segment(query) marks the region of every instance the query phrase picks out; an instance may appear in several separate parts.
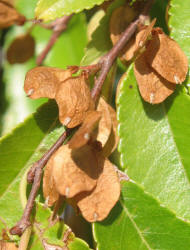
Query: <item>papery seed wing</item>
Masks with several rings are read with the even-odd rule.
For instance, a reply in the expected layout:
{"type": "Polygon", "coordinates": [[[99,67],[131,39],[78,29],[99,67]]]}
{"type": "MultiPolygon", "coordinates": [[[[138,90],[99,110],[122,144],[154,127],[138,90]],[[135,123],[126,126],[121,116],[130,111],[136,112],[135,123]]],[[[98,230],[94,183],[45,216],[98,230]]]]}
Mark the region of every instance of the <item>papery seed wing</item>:
{"type": "Polygon", "coordinates": [[[65,70],[57,68],[52,67],[40,66],[41,67],[36,67],[27,72],[24,85],[24,89],[26,93],[29,97],[33,99],[37,99],[43,97],[51,98],[51,99],[55,98],[56,93],[59,85],[61,84],[60,79],[64,80],[71,76],[71,74],[70,70],[65,70]]]}
{"type": "Polygon", "coordinates": [[[30,59],[34,54],[35,47],[35,43],[34,39],[31,35],[27,34],[26,35],[22,35],[14,39],[7,51],[7,59],[10,64],[21,63],[23,63],[30,59]]]}
{"type": "Polygon", "coordinates": [[[111,132],[112,127],[112,123],[109,108],[109,104],[101,97],[99,100],[98,107],[97,105],[97,110],[101,112],[102,114],[101,118],[99,122],[97,138],[96,139],[102,143],[102,148],[105,145],[108,139],[111,132]]]}
{"type": "Polygon", "coordinates": [[[46,204],[49,206],[51,206],[58,200],[59,196],[59,194],[56,189],[55,185],[55,181],[54,181],[52,173],[53,169],[53,160],[55,156],[55,155],[56,154],[52,155],[47,164],[45,168],[43,179],[43,193],[46,200],[46,204]]]}
{"type": "Polygon", "coordinates": [[[7,3],[7,4],[3,2],[0,2],[0,29],[5,28],[6,28],[12,25],[13,25],[17,20],[18,22],[21,16],[12,6],[7,3]]]}
{"type": "Polygon", "coordinates": [[[103,171],[98,179],[97,185],[96,187],[92,192],[88,193],[79,194],[78,196],[74,198],[83,216],[86,220],[90,222],[101,221],[106,218],[111,210],[114,206],[118,200],[120,196],[120,184],[118,176],[112,163],[105,159],[104,164],[103,171]]]}
{"type": "Polygon", "coordinates": [[[106,157],[108,157],[117,147],[119,141],[119,137],[117,133],[117,128],[118,124],[115,110],[109,105],[109,110],[112,123],[112,127],[111,132],[107,141],[103,148],[103,155],[106,157]]]}
{"type": "Polygon", "coordinates": [[[81,126],[73,136],[69,142],[68,143],[70,148],[75,149],[73,148],[78,148],[83,146],[88,142],[91,137],[91,135],[94,129],[96,128],[101,117],[101,112],[95,111],[89,111],[81,126]]]}
{"type": "Polygon", "coordinates": [[[134,72],[142,98],[147,102],[151,103],[152,104],[157,104],[163,102],[167,97],[173,93],[175,89],[175,85],[169,82],[163,78],[154,71],[151,68],[146,62],[145,55],[143,54],[137,58],[135,62],[134,72]]]}
{"type": "Polygon", "coordinates": [[[81,76],[78,77],[70,78],[63,82],[60,86],[56,94],[55,98],[59,108],[59,118],[62,124],[68,126],[66,127],[70,128],[74,127],[82,123],[86,116],[88,112],[89,111],[94,109],[94,103],[91,97],[90,90],[86,83],[85,79],[81,76]]]}
{"type": "Polygon", "coordinates": [[[154,29],[154,31],[152,35],[152,40],[150,40],[147,46],[146,52],[145,55],[147,63],[160,75],[168,81],[173,83],[178,84],[182,83],[185,79],[188,71],[188,60],[186,56],[177,43],[172,39],[166,35],[159,29],[154,29]]]}
{"type": "Polygon", "coordinates": [[[81,192],[86,191],[91,191],[96,186],[97,180],[102,170],[101,164],[98,165],[98,163],[92,147],[88,145],[74,150],[70,149],[68,145],[64,145],[58,149],[53,160],[53,170],[52,174],[55,181],[55,185],[57,190],[60,194],[70,198],[81,192]]]}

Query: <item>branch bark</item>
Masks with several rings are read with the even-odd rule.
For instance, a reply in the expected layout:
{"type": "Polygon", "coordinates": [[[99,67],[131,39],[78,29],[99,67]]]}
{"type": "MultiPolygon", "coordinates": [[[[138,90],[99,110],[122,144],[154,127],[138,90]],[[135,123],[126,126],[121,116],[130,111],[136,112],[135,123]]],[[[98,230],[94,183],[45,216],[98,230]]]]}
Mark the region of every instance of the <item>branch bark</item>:
{"type": "Polygon", "coordinates": [[[37,195],[39,189],[43,171],[43,167],[44,167],[51,156],[63,143],[70,134],[72,131],[71,129],[67,129],[59,138],[53,146],[44,154],[42,158],[35,163],[33,165],[28,174],[27,179],[29,183],[33,183],[31,191],[22,217],[20,221],[12,228],[10,229],[10,233],[13,235],[22,235],[22,234],[27,227],[31,225],[30,218],[31,213],[34,206],[35,199],[37,195]]]}
{"type": "Polygon", "coordinates": [[[46,27],[49,29],[53,29],[53,32],[46,46],[39,56],[37,58],[36,62],[39,67],[42,64],[46,57],[49,52],[57,40],[58,38],[62,33],[62,32],[66,30],[69,22],[73,14],[71,14],[71,15],[60,18],[55,21],[51,24],[46,27]]]}

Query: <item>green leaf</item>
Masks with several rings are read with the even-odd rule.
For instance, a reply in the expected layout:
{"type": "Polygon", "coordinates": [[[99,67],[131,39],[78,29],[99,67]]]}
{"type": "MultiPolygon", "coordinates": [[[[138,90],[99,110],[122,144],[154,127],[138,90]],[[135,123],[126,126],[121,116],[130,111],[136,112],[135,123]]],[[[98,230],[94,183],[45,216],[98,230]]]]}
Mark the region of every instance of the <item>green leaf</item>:
{"type": "Polygon", "coordinates": [[[28,1],[22,0],[15,0],[15,6],[19,12],[23,14],[23,15],[29,19],[35,18],[34,17],[34,13],[35,15],[34,11],[38,0],[26,0],[28,1]]]}
{"type": "Polygon", "coordinates": [[[121,153],[121,163],[124,169],[126,169],[130,178],[143,187],[146,192],[154,197],[159,203],[175,213],[177,216],[190,220],[190,159],[189,155],[190,135],[190,108],[190,97],[186,94],[178,91],[160,105],[152,105],[144,102],[140,96],[132,67],[131,67],[122,81],[120,94],[118,100],[118,108],[119,130],[120,142],[119,149],[121,153]]]}
{"type": "MultiPolygon", "coordinates": [[[[178,42],[181,48],[184,52],[188,58],[189,63],[190,61],[190,52],[189,48],[190,40],[190,27],[189,16],[190,8],[189,1],[185,0],[184,1],[176,0],[172,0],[170,3],[169,16],[170,14],[169,22],[169,26],[171,29],[170,35],[174,40],[178,42]]],[[[186,82],[188,84],[190,84],[190,83],[189,76],[186,82]]]]}
{"type": "Polygon", "coordinates": [[[62,15],[67,15],[80,12],[85,9],[90,9],[94,7],[94,5],[99,5],[105,1],[106,0],[79,0],[81,1],[75,0],[39,0],[37,4],[36,11],[35,10],[37,19],[42,19],[45,21],[47,21],[55,19],[64,16],[62,15]]]}
{"type": "Polygon", "coordinates": [[[115,249],[120,250],[150,249],[179,250],[184,250],[189,249],[190,239],[190,223],[185,222],[183,219],[179,218],[171,211],[161,205],[157,199],[146,193],[142,187],[133,182],[122,182],[122,193],[120,201],[117,204],[112,210],[109,216],[102,222],[93,224],[95,240],[97,241],[99,250],[115,249]]]}
{"type": "Polygon", "coordinates": [[[43,105],[37,112],[29,117],[9,134],[1,138],[0,143],[0,217],[0,230],[5,227],[1,220],[2,218],[8,228],[12,227],[20,218],[26,201],[26,184],[24,174],[31,164],[41,157],[57,139],[63,131],[63,127],[58,123],[58,112],[56,102],[49,102],[43,105]]]}
{"type": "MultiPolygon", "coordinates": [[[[36,213],[34,225],[33,227],[40,240],[41,245],[44,246],[44,243],[49,245],[49,247],[57,246],[62,247],[62,248],[67,246],[70,250],[78,249],[85,250],[89,249],[88,245],[83,241],[80,239],[75,237],[75,236],[71,231],[70,233],[70,228],[66,225],[65,225],[63,221],[59,220],[55,220],[54,224],[50,222],[50,219],[52,215],[52,211],[48,208],[44,206],[45,205],[37,201],[36,209],[36,213]],[[66,237],[65,242],[63,240],[64,237],[66,237]],[[68,232],[69,229],[69,234],[68,232]]],[[[36,244],[33,244],[31,248],[32,249],[36,249],[36,244]]],[[[39,243],[38,241],[38,245],[40,245],[39,243]]]]}
{"type": "Polygon", "coordinates": [[[99,60],[98,59],[111,49],[112,45],[110,38],[109,26],[109,22],[113,11],[117,8],[123,4],[124,4],[125,0],[117,0],[112,3],[108,8],[105,15],[94,14],[99,16],[96,17],[100,19],[97,21],[96,18],[93,20],[96,24],[97,27],[91,35],[91,39],[88,44],[86,48],[85,54],[82,60],[81,65],[87,65],[95,63],[99,60]],[[97,26],[97,22],[100,24],[98,25],[97,26]]]}

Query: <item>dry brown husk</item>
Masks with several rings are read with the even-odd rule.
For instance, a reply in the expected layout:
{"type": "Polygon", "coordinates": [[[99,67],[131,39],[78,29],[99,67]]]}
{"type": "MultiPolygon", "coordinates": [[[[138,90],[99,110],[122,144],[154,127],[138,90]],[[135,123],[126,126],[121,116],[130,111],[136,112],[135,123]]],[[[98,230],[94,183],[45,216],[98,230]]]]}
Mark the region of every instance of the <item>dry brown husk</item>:
{"type": "Polygon", "coordinates": [[[90,145],[86,145],[83,147],[74,150],[70,149],[68,145],[64,145],[58,149],[53,158],[52,176],[55,182],[55,187],[59,194],[70,198],[81,192],[86,191],[91,191],[96,186],[98,178],[101,172],[103,167],[103,163],[97,159],[97,155],[94,153],[94,149],[90,145]]]}
{"type": "MultiPolygon", "coordinates": [[[[117,44],[116,43],[120,38],[122,34],[127,27],[137,15],[137,11],[133,8],[127,5],[126,6],[122,6],[116,9],[112,14],[110,21],[110,37],[112,41],[113,45],[117,44]]],[[[125,47],[120,54],[121,58],[121,60],[125,60],[128,61],[132,59],[133,58],[136,46],[135,43],[135,34],[128,42],[125,47]]]]}
{"type": "Polygon", "coordinates": [[[135,48],[136,51],[140,49],[144,46],[147,41],[147,40],[151,35],[152,30],[156,22],[156,18],[154,18],[149,25],[147,25],[141,28],[141,30],[137,33],[136,37],[135,48]]]}
{"type": "Polygon", "coordinates": [[[110,22],[110,34],[113,45],[115,45],[118,40],[119,40],[121,35],[129,24],[131,23],[137,14],[135,10],[131,7],[127,5],[126,6],[122,6],[114,10],[111,17],[110,22]]]}
{"type": "Polygon", "coordinates": [[[109,104],[105,101],[103,97],[100,97],[97,108],[97,112],[98,111],[102,113],[102,116],[99,122],[98,131],[98,133],[96,139],[101,142],[102,146],[103,147],[104,147],[108,139],[111,132],[112,126],[112,122],[109,109],[109,104]]]}
{"type": "Polygon", "coordinates": [[[169,82],[156,73],[147,63],[146,60],[144,53],[138,57],[135,62],[134,72],[139,88],[139,90],[143,99],[147,102],[151,103],[152,104],[157,104],[163,102],[167,97],[173,93],[175,89],[175,85],[174,84],[169,82]]]}
{"type": "MultiPolygon", "coordinates": [[[[137,14],[137,10],[133,7],[126,5],[127,6],[122,6],[115,10],[112,15],[110,22],[110,27],[111,39],[114,46],[116,42],[117,42],[126,28],[131,22],[137,14]]],[[[145,44],[147,40],[156,21],[156,19],[153,19],[149,26],[139,27],[140,31],[139,31],[136,36],[135,33],[132,37],[127,43],[125,47],[122,51],[120,55],[120,59],[123,61],[130,61],[136,54],[138,50],[142,48],[145,44]]]]}
{"type": "Polygon", "coordinates": [[[102,152],[105,157],[109,156],[116,148],[119,140],[119,138],[117,134],[117,125],[116,113],[114,109],[101,97],[99,101],[97,109],[99,111],[89,111],[89,112],[82,125],[81,126],[69,142],[70,149],[71,148],[78,148],[84,145],[91,139],[91,141],[96,140],[100,143],[101,143],[102,147],[103,147],[102,152]]]}
{"type": "Polygon", "coordinates": [[[29,34],[25,34],[27,35],[22,35],[13,40],[7,51],[7,59],[10,64],[21,63],[23,63],[30,59],[34,54],[35,48],[35,43],[34,38],[29,34]]]}
{"type": "Polygon", "coordinates": [[[106,158],[107,157],[114,151],[117,146],[117,145],[119,138],[117,134],[117,122],[116,113],[114,109],[101,97],[99,100],[98,106],[97,109],[98,111],[102,112],[102,116],[99,123],[97,137],[96,136],[97,141],[101,142],[103,149],[103,154],[106,158]]]}
{"type": "Polygon", "coordinates": [[[177,84],[178,84],[182,83],[185,79],[188,71],[188,60],[186,56],[177,43],[172,39],[163,33],[163,31],[159,28],[155,28],[152,32],[152,38],[147,45],[145,55],[147,63],[160,75],[164,78],[170,82],[177,84]]]}
{"type": "Polygon", "coordinates": [[[61,83],[72,76],[72,74],[71,70],[65,70],[57,68],[42,66],[38,67],[36,67],[27,72],[24,85],[24,89],[26,93],[29,97],[33,99],[37,99],[43,97],[51,98],[51,99],[55,98],[56,92],[61,83]]]}
{"type": "Polygon", "coordinates": [[[69,142],[68,143],[70,148],[74,149],[77,148],[84,146],[91,138],[91,135],[94,129],[96,128],[101,117],[101,112],[95,111],[89,111],[81,126],[73,136],[69,142]]]}
{"type": "Polygon", "coordinates": [[[136,50],[136,43],[135,36],[133,36],[127,43],[127,45],[125,46],[125,50],[124,54],[119,58],[123,61],[129,61],[135,56],[136,50]]]}
{"type": "Polygon", "coordinates": [[[59,108],[59,119],[64,126],[65,124],[68,128],[72,128],[82,123],[86,116],[89,111],[94,110],[95,106],[93,100],[92,101],[90,90],[86,82],[86,80],[84,76],[79,76],[77,77],[73,77],[68,79],[61,84],[57,90],[55,98],[59,108]]]}
{"type": "Polygon", "coordinates": [[[0,3],[0,29],[5,28],[7,28],[12,25],[16,23],[24,22],[25,18],[21,15],[7,2],[7,3],[3,1],[1,2],[0,3]]]}
{"type": "Polygon", "coordinates": [[[102,154],[106,157],[108,157],[117,147],[119,141],[119,137],[117,133],[118,122],[117,119],[115,110],[109,105],[109,110],[112,123],[112,127],[111,132],[107,141],[102,150],[102,154]]]}
{"type": "Polygon", "coordinates": [[[43,194],[46,200],[46,204],[49,206],[51,206],[57,201],[59,197],[59,193],[57,191],[55,186],[55,182],[52,174],[53,168],[53,162],[55,155],[52,155],[47,164],[45,168],[43,179],[43,194]]]}
{"type": "Polygon", "coordinates": [[[76,203],[85,219],[90,222],[101,221],[106,218],[111,210],[114,206],[118,200],[120,196],[120,184],[119,179],[114,167],[111,162],[99,155],[98,159],[104,159],[104,163],[103,170],[100,175],[96,186],[91,192],[82,193],[74,197],[73,200],[76,203]]]}
{"type": "Polygon", "coordinates": [[[130,61],[135,55],[136,57],[137,52],[144,47],[145,44],[150,35],[154,25],[156,21],[154,18],[150,24],[146,26],[140,27],[138,32],[137,32],[136,36],[134,36],[130,39],[125,48],[125,53],[122,55],[121,60],[130,61]]]}

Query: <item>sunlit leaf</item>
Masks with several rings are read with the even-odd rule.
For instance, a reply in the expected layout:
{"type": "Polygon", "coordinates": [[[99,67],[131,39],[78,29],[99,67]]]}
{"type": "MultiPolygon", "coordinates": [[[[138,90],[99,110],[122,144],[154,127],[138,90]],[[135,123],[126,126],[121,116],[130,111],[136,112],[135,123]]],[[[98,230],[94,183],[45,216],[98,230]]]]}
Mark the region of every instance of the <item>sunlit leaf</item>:
{"type": "Polygon", "coordinates": [[[152,105],[144,102],[140,96],[135,78],[131,67],[123,79],[118,100],[118,111],[120,144],[119,149],[121,153],[121,164],[131,178],[143,187],[147,193],[151,194],[154,198],[158,200],[160,204],[165,206],[170,210],[175,212],[177,216],[190,220],[190,209],[188,205],[190,201],[190,160],[189,156],[190,134],[190,111],[189,107],[190,103],[190,97],[186,94],[177,92],[160,105],[152,105]]]}
{"type": "Polygon", "coordinates": [[[151,195],[147,194],[142,187],[133,182],[122,183],[122,194],[121,198],[108,217],[103,222],[95,223],[93,227],[94,231],[94,236],[100,250],[114,249],[121,250],[134,250],[139,249],[143,250],[148,249],[185,250],[189,250],[190,238],[190,223],[185,221],[178,217],[171,211],[161,205],[158,200],[153,198],[151,195]]]}
{"type": "Polygon", "coordinates": [[[68,15],[72,13],[77,13],[85,9],[91,9],[95,5],[99,5],[106,0],[79,0],[81,1],[75,0],[39,0],[37,4],[36,11],[36,15],[38,19],[42,19],[46,21],[52,20],[60,17],[64,15],[68,15]]]}
{"type": "Polygon", "coordinates": [[[1,164],[0,173],[0,218],[4,219],[0,221],[0,230],[5,227],[4,222],[8,228],[12,227],[20,218],[26,201],[26,182],[23,176],[26,171],[31,165],[35,161],[46,152],[49,148],[56,140],[63,130],[63,128],[58,122],[58,114],[57,105],[53,101],[41,107],[37,112],[29,117],[9,134],[1,138],[0,143],[0,166],[1,164]]]}

